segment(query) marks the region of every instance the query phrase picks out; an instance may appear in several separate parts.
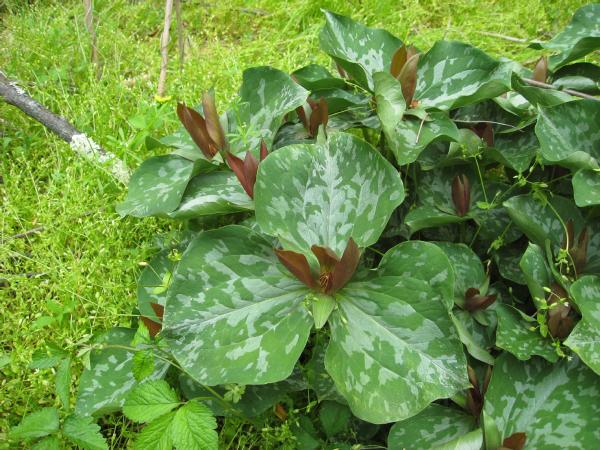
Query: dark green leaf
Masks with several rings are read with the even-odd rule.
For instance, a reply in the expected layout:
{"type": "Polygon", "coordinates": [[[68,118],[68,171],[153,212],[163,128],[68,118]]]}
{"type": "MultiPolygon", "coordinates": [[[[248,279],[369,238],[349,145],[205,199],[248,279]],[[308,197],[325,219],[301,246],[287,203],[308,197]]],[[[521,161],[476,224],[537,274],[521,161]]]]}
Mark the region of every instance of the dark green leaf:
{"type": "Polygon", "coordinates": [[[578,207],[583,207],[600,204],[600,173],[596,170],[578,170],[572,179],[574,194],[574,200],[578,207]]]}
{"type": "Polygon", "coordinates": [[[351,413],[347,406],[333,401],[324,401],[321,405],[319,411],[319,419],[328,438],[330,438],[338,434],[347,429],[349,421],[351,417],[351,413]]]}
{"type": "Polygon", "coordinates": [[[215,429],[217,425],[216,421],[208,407],[195,401],[190,401],[180,408],[176,413],[171,426],[173,439],[175,446],[178,450],[217,450],[218,446],[218,435],[215,429]]]}
{"type": "Polygon", "coordinates": [[[173,436],[172,425],[176,412],[171,412],[161,416],[144,426],[141,432],[136,436],[135,443],[135,449],[152,450],[173,450],[173,436]]]}
{"type": "Polygon", "coordinates": [[[25,416],[18,425],[12,428],[9,434],[10,438],[17,440],[30,439],[42,437],[57,432],[59,428],[59,418],[57,409],[53,407],[46,407],[25,416]]]}
{"type": "Polygon", "coordinates": [[[71,415],[64,420],[63,431],[64,436],[77,446],[85,450],[108,450],[108,446],[106,441],[100,432],[100,427],[95,423],[91,417],[83,417],[75,415],[71,415]]]}

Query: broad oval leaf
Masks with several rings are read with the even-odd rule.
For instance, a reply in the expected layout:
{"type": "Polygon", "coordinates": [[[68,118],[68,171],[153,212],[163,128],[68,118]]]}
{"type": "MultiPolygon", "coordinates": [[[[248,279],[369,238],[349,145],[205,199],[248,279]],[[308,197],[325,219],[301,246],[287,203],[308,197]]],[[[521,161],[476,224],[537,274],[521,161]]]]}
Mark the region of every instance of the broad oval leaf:
{"type": "Polygon", "coordinates": [[[540,153],[545,160],[571,168],[595,169],[599,167],[600,149],[600,103],[590,100],[579,100],[548,108],[539,109],[535,131],[540,143],[540,153]]]}
{"type": "Polygon", "coordinates": [[[454,408],[446,407],[434,403],[415,416],[394,424],[390,430],[387,441],[389,450],[401,450],[405,449],[418,450],[426,450],[435,449],[460,437],[476,428],[475,418],[460,410],[454,408]]]}
{"type": "Polygon", "coordinates": [[[582,207],[596,205],[600,204],[600,173],[595,170],[580,170],[572,177],[572,182],[574,194],[574,199],[577,206],[582,207]]]}
{"type": "Polygon", "coordinates": [[[327,246],[341,256],[351,236],[359,247],[366,247],[376,242],[387,223],[392,212],[404,199],[404,189],[399,173],[378,152],[367,143],[349,134],[335,132],[325,142],[312,145],[293,145],[285,147],[271,154],[261,163],[255,187],[256,218],[262,230],[266,233],[279,238],[285,248],[309,254],[311,245],[327,246]]]}
{"type": "Polygon", "coordinates": [[[376,72],[389,71],[393,55],[397,49],[402,46],[402,41],[385,30],[369,28],[346,17],[325,10],[326,23],[319,36],[321,48],[328,54],[359,84],[364,88],[373,90],[374,86],[372,75],[376,72]]]}
{"type": "MultiPolygon", "coordinates": [[[[382,272],[362,281],[351,282],[337,294],[338,306],[330,318],[331,339],[326,353],[325,364],[339,391],[346,399],[354,414],[364,420],[374,423],[383,423],[405,419],[416,414],[434,400],[448,397],[469,386],[466,373],[466,361],[459,338],[449,315],[448,304],[452,302],[452,287],[443,289],[444,295],[430,285],[427,274],[419,278],[420,271],[400,273],[409,265],[399,257],[403,248],[409,255],[416,255],[419,247],[426,252],[431,244],[411,242],[394,252],[382,261],[382,272]]],[[[451,280],[452,272],[445,255],[437,249],[446,266],[446,280],[451,280]]]]}
{"type": "Polygon", "coordinates": [[[168,216],[175,219],[190,219],[205,216],[227,214],[244,211],[250,211],[255,208],[252,199],[247,195],[233,172],[229,171],[217,171],[197,175],[189,182],[182,199],[177,209],[169,213],[168,216]]]}
{"type": "Polygon", "coordinates": [[[564,344],[571,348],[596,374],[600,375],[600,277],[596,276],[586,276],[579,279],[571,285],[570,290],[571,297],[580,310],[582,315],[582,319],[573,330],[564,344]]]}
{"type": "Polygon", "coordinates": [[[303,302],[308,290],[303,283],[291,277],[275,256],[271,243],[256,232],[241,226],[233,225],[201,233],[185,251],[175,273],[166,304],[162,334],[168,342],[170,350],[181,366],[194,375],[198,382],[208,385],[229,383],[260,384],[276,382],[288,377],[306,344],[313,320],[303,302]]]}
{"type": "Polygon", "coordinates": [[[464,299],[467,289],[472,288],[480,289],[486,281],[486,276],[483,265],[479,257],[467,245],[447,242],[436,242],[435,244],[444,252],[449,259],[455,276],[454,289],[454,294],[455,302],[460,305],[464,304],[464,299]]]}
{"type": "Polygon", "coordinates": [[[275,134],[281,125],[284,115],[303,105],[309,94],[303,87],[293,81],[289,75],[275,68],[264,66],[250,68],[244,71],[242,85],[239,92],[239,103],[237,111],[228,113],[231,151],[236,155],[243,154],[250,150],[258,152],[261,140],[265,142],[268,148],[271,148],[275,134]]]}
{"type": "MultiPolygon", "coordinates": [[[[96,416],[115,411],[122,407],[126,396],[137,383],[133,374],[133,364],[134,352],[120,347],[129,346],[135,334],[135,330],[124,328],[113,328],[96,339],[96,343],[108,345],[106,349],[93,350],[90,358],[91,368],[84,370],[80,380],[75,410],[76,414],[82,416],[92,415],[96,416]]],[[[162,378],[170,365],[161,360],[157,360],[152,378],[162,378]]]]}
{"type": "Polygon", "coordinates": [[[503,440],[516,432],[525,432],[527,436],[527,448],[549,450],[580,449],[595,448],[600,440],[600,402],[594,401],[600,394],[600,379],[576,357],[570,361],[565,358],[554,365],[539,358],[533,358],[526,362],[522,362],[505,353],[496,360],[490,384],[485,396],[484,410],[486,415],[495,421],[503,440]]]}
{"type": "Polygon", "coordinates": [[[335,77],[323,66],[316,64],[310,64],[297,70],[292,73],[292,78],[300,84],[301,86],[310,91],[314,91],[326,89],[345,89],[346,83],[343,79],[335,77]]]}
{"type": "Polygon", "coordinates": [[[561,52],[558,55],[552,55],[549,59],[549,67],[554,70],[599,48],[600,48],[600,4],[596,3],[592,3],[582,7],[576,11],[570,23],[566,26],[564,30],[546,43],[536,44],[544,48],[561,52]]]}
{"type": "Polygon", "coordinates": [[[185,158],[174,155],[164,155],[150,158],[144,161],[133,174],[129,183],[126,199],[115,208],[121,216],[130,215],[136,217],[142,217],[154,215],[162,215],[174,211],[179,205],[184,194],[185,189],[195,172],[195,164],[185,158]]]}
{"type": "Polygon", "coordinates": [[[373,74],[375,98],[377,106],[377,114],[382,124],[382,128],[387,132],[392,129],[401,121],[406,109],[406,102],[403,96],[401,86],[398,80],[390,74],[386,72],[378,72],[373,74]]]}
{"type": "Polygon", "coordinates": [[[510,89],[512,67],[510,63],[501,62],[492,58],[482,51],[464,43],[452,41],[438,41],[428,52],[421,56],[417,75],[417,84],[415,97],[423,107],[446,110],[496,97],[510,89]]]}

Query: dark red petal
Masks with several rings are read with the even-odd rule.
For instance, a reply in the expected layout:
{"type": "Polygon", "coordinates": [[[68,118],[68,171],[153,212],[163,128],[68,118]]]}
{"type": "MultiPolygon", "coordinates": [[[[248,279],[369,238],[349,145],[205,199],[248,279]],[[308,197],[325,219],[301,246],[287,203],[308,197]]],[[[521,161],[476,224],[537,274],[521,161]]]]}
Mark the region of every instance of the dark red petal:
{"type": "Polygon", "coordinates": [[[268,151],[266,143],[265,144],[264,140],[261,140],[260,151],[260,160],[263,161],[268,155],[268,151]]]}
{"type": "Polygon", "coordinates": [[[225,135],[220,123],[218,113],[216,108],[214,96],[209,92],[204,92],[202,98],[203,109],[205,118],[206,128],[209,136],[219,149],[223,149],[225,146],[225,135]]]}
{"type": "Polygon", "coordinates": [[[358,265],[360,257],[360,251],[357,245],[351,237],[339,263],[335,267],[333,273],[333,280],[332,291],[334,292],[344,287],[354,274],[358,265]]]}
{"type": "Polygon", "coordinates": [[[316,245],[312,245],[311,249],[313,253],[317,258],[319,262],[320,266],[320,273],[331,272],[340,260],[338,256],[330,249],[326,247],[316,245]]]}
{"type": "Polygon", "coordinates": [[[318,127],[319,125],[322,121],[322,113],[321,109],[317,106],[316,108],[312,110],[309,122],[309,135],[312,137],[316,136],[318,131],[318,127]]]}
{"type": "Polygon", "coordinates": [[[249,196],[253,199],[253,190],[256,179],[258,168],[259,163],[251,152],[247,151],[244,161],[244,173],[246,181],[248,185],[249,192],[247,191],[249,196]]]}
{"type": "Polygon", "coordinates": [[[321,117],[321,123],[323,126],[323,128],[326,132],[326,129],[328,121],[328,106],[326,101],[322,96],[319,101],[319,106],[321,117]]]}
{"type": "Polygon", "coordinates": [[[244,161],[231,153],[227,151],[226,155],[226,159],[228,164],[240,182],[241,186],[250,197],[253,190],[249,188],[245,175],[244,166],[244,161]]]}
{"type": "Polygon", "coordinates": [[[455,208],[457,215],[461,217],[465,215],[469,212],[470,206],[470,186],[468,178],[464,175],[458,175],[454,177],[452,184],[452,198],[455,208]]]}
{"type": "Polygon", "coordinates": [[[304,108],[303,106],[299,106],[296,110],[298,116],[305,129],[308,131],[309,129],[309,125],[304,108]]]}
{"type": "Polygon", "coordinates": [[[155,337],[160,331],[162,327],[162,325],[144,316],[140,316],[140,317],[142,321],[148,329],[151,337],[155,337]]]}
{"type": "Polygon", "coordinates": [[[403,45],[395,51],[392,57],[390,68],[390,73],[394,78],[398,78],[399,75],[407,60],[407,49],[406,45],[403,45]]]}
{"type": "Polygon", "coordinates": [[[407,105],[410,106],[412,102],[416,88],[417,80],[417,67],[419,59],[420,54],[415,54],[408,60],[402,69],[399,75],[399,79],[401,86],[403,95],[407,105]]]}
{"type": "Polygon", "coordinates": [[[164,315],[164,306],[161,305],[156,303],[150,303],[150,305],[155,313],[158,318],[162,319],[164,315]]]}
{"type": "Polygon", "coordinates": [[[204,119],[198,112],[193,109],[188,107],[182,103],[178,103],[177,112],[179,119],[192,138],[194,142],[208,159],[212,159],[217,154],[218,150],[215,144],[210,137],[206,128],[206,124],[204,119]]]}
{"type": "Polygon", "coordinates": [[[275,252],[280,262],[298,279],[311,288],[315,288],[316,284],[312,276],[308,262],[305,256],[302,254],[291,251],[280,249],[275,249],[275,252]]]}
{"type": "Polygon", "coordinates": [[[512,450],[521,450],[524,448],[526,441],[526,434],[522,432],[517,432],[503,440],[503,446],[512,450]]]}

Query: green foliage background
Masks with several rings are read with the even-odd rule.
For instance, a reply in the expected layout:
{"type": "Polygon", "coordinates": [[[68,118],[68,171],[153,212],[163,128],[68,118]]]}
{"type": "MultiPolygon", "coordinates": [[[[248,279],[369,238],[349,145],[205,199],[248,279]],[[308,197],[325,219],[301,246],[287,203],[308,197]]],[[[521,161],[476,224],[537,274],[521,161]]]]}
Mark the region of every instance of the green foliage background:
{"type": "MultiPolygon", "coordinates": [[[[142,262],[157,251],[156,232],[166,234],[177,224],[157,219],[120,219],[113,209],[126,190],[102,170],[76,158],[68,146],[14,108],[2,103],[0,107],[0,243],[0,361],[0,413],[0,448],[4,432],[27,412],[59,402],[53,395],[53,381],[48,370],[35,371],[27,367],[34,351],[50,341],[73,349],[99,329],[128,324],[131,317],[123,315],[135,302],[135,284],[142,262]],[[37,227],[44,228],[23,238],[14,236],[37,227]]],[[[488,35],[492,32],[528,40],[547,39],[563,27],[583,1],[552,2],[539,0],[497,1],[343,1],[276,0],[207,2],[191,0],[183,2],[187,44],[185,64],[179,70],[173,26],[167,94],[195,105],[201,90],[215,85],[219,109],[223,111],[240,83],[244,68],[268,64],[288,72],[311,62],[329,65],[329,57],[318,49],[318,32],[324,22],[320,7],[351,16],[367,25],[385,28],[405,41],[426,49],[443,37],[469,42],[494,56],[505,56],[533,64],[539,53],[523,44],[488,35]]],[[[177,128],[174,99],[159,110],[154,98],[160,62],[159,44],[164,2],[160,0],[97,0],[98,41],[103,69],[102,79],[96,80],[94,67],[89,63],[90,43],[83,24],[83,7],[80,1],[43,1],[5,0],[0,3],[0,68],[11,78],[19,80],[34,98],[68,119],[134,168],[150,154],[142,144],[146,134],[162,136],[177,128]]],[[[269,430],[249,439],[277,441],[279,430],[269,430]]],[[[116,420],[112,437],[115,444],[127,433],[116,420]]]]}

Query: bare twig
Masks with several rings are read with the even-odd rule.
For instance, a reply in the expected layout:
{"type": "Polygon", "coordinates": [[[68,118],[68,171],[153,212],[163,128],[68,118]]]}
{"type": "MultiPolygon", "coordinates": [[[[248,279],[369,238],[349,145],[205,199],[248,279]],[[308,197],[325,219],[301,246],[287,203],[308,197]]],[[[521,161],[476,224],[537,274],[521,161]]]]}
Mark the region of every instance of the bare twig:
{"type": "Polygon", "coordinates": [[[8,103],[16,107],[42,124],[51,131],[70,144],[73,151],[96,163],[107,167],[109,172],[121,182],[127,183],[129,176],[129,171],[126,165],[117,156],[101,147],[85,134],[79,131],[69,122],[64,118],[52,112],[32,98],[14,82],[11,82],[0,70],[0,96],[8,103]]]}
{"type": "Polygon", "coordinates": [[[16,234],[5,239],[0,241],[1,242],[3,243],[10,240],[24,238],[29,236],[33,234],[41,233],[45,228],[42,226],[38,226],[27,231],[20,233],[16,234]]]}
{"type": "Polygon", "coordinates": [[[180,70],[183,70],[184,61],[185,57],[185,41],[184,34],[183,21],[181,7],[181,0],[174,0],[175,2],[176,19],[177,29],[177,34],[179,54],[179,66],[180,70]]]}
{"type": "Polygon", "coordinates": [[[161,64],[159,80],[157,92],[158,97],[164,97],[168,62],[168,54],[169,34],[171,22],[173,5],[173,0],[166,0],[165,5],[165,16],[163,32],[161,38],[160,44],[161,58],[161,64]]]}
{"type": "Polygon", "coordinates": [[[96,78],[100,79],[102,70],[100,65],[97,44],[97,37],[96,30],[94,24],[94,9],[93,0],[83,0],[85,10],[85,14],[84,19],[86,28],[91,38],[91,62],[95,65],[96,69],[96,78]]]}
{"type": "Polygon", "coordinates": [[[488,36],[495,37],[513,42],[520,43],[526,43],[530,42],[530,41],[526,39],[518,38],[506,35],[493,32],[474,30],[476,33],[488,36]]]}
{"type": "Polygon", "coordinates": [[[600,102],[600,98],[574,90],[565,88],[566,89],[561,89],[549,84],[526,78],[521,78],[524,82],[532,86],[538,87],[544,89],[548,89],[560,91],[570,94],[570,95],[590,100],[600,102]]]}

